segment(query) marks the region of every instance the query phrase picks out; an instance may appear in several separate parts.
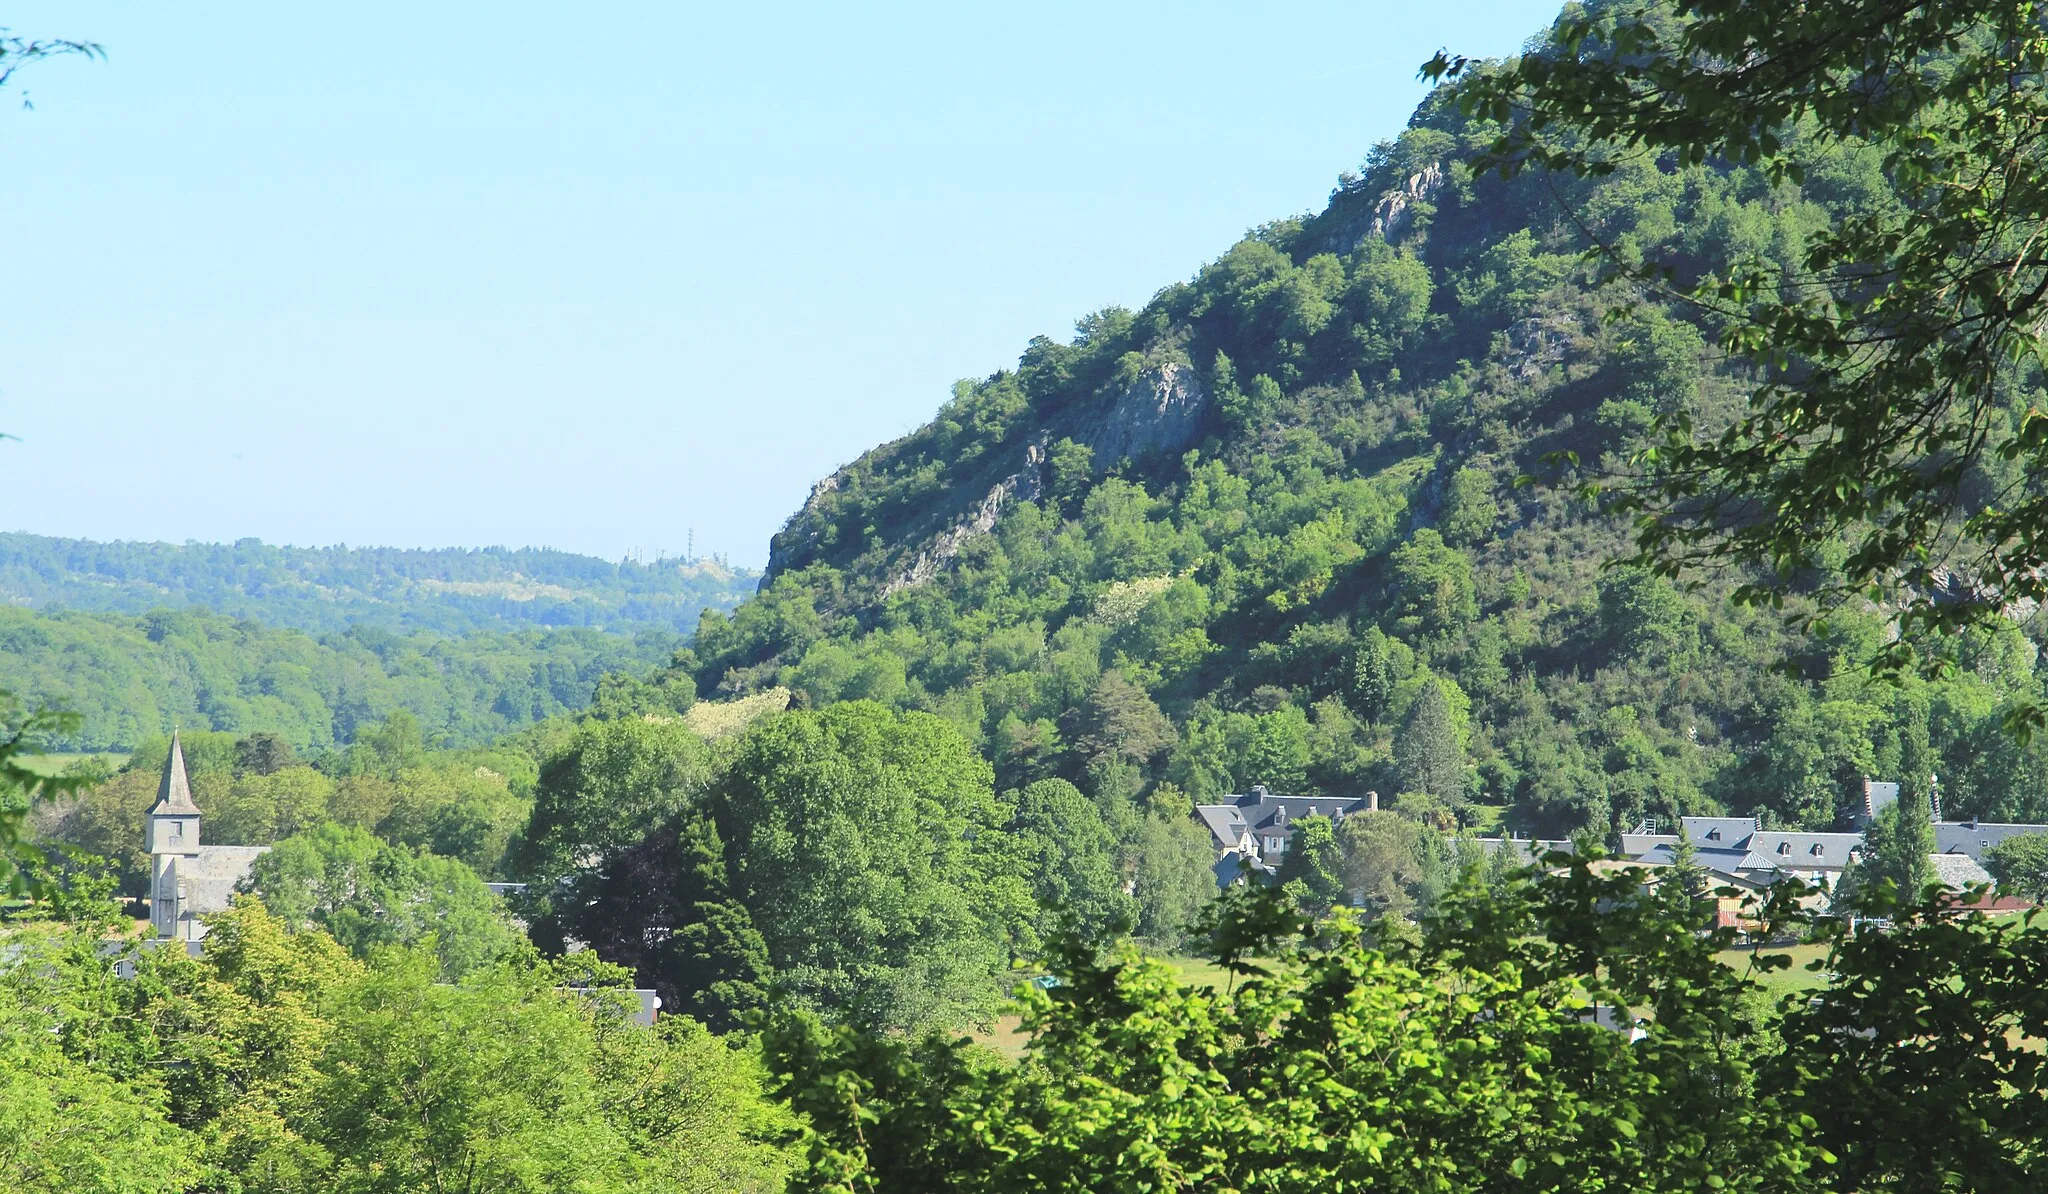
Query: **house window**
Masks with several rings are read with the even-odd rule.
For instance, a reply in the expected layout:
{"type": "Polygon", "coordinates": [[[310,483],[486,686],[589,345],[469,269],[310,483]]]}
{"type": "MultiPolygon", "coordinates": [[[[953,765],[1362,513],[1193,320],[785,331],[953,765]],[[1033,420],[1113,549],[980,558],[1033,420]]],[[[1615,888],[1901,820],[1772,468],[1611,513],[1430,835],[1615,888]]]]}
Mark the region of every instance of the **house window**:
{"type": "Polygon", "coordinates": [[[1790,842],[1780,842],[1777,849],[1777,853],[1781,855],[1789,854],[1791,850],[1790,842]]]}
{"type": "Polygon", "coordinates": [[[182,822],[173,821],[170,825],[170,841],[173,843],[180,843],[182,839],[182,822]]]}
{"type": "Polygon", "coordinates": [[[1718,841],[1722,839],[1722,832],[1717,828],[1709,830],[1706,836],[1707,840],[1718,841]]]}
{"type": "Polygon", "coordinates": [[[1818,857],[1822,855],[1824,851],[1822,843],[1816,843],[1811,846],[1809,853],[1813,856],[1818,857]]]}

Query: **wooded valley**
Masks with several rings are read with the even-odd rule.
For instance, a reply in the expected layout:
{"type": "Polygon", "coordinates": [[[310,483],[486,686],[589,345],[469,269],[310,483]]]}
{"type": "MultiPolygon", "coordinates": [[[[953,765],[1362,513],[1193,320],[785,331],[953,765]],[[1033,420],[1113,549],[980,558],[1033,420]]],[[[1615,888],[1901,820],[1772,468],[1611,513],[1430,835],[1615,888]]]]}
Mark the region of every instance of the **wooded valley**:
{"type": "Polygon", "coordinates": [[[2037,566],[2048,438],[2038,304],[2048,292],[2047,32],[2027,5],[1701,3],[1571,5],[1519,60],[1429,64],[1439,87],[1312,212],[1268,222],[1139,309],[1102,309],[955,390],[930,422],[823,479],[775,537],[761,578],[713,564],[610,564],[548,551],[419,552],[105,544],[0,536],[0,684],[22,702],[0,751],[0,860],[16,896],[0,922],[0,1182],[25,1191],[1494,1191],[2038,1191],[2048,1179],[2046,837],[1994,852],[1996,889],[1933,874],[1932,821],[2048,822],[2048,567],[2037,566]],[[1611,858],[1624,833],[1702,815],[1753,819],[1763,830],[1866,830],[1838,886],[1717,884],[1682,837],[1653,869],[1611,858]],[[1211,834],[1195,809],[1259,789],[1317,801],[1269,873],[1211,834]],[[139,923],[178,900],[204,843],[252,849],[232,901],[188,944],[139,923]],[[47,776],[29,769],[35,747],[118,751],[47,776]]]}

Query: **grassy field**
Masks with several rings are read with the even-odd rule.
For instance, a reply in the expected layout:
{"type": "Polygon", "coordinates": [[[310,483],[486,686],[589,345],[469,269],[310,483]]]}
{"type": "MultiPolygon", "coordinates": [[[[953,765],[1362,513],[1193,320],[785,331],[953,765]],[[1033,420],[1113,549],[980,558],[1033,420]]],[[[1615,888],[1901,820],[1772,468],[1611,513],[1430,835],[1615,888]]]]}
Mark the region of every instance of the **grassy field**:
{"type": "Polygon", "coordinates": [[[54,776],[61,774],[65,768],[78,761],[95,758],[104,761],[110,770],[117,769],[126,763],[129,756],[122,753],[49,753],[22,757],[20,761],[25,766],[41,775],[54,776]]]}
{"type": "MultiPolygon", "coordinates": [[[[1220,992],[1230,989],[1231,974],[1215,963],[1201,958],[1167,955],[1159,958],[1173,969],[1182,984],[1192,987],[1210,987],[1220,992]]],[[[1028,1038],[1020,1029],[1020,1017],[1013,1014],[1000,1017],[990,1030],[968,1033],[978,1043],[984,1044],[1013,1059],[1021,1057],[1028,1038]]]]}
{"type": "Polygon", "coordinates": [[[1827,976],[1818,969],[1808,969],[1810,965],[1824,961],[1828,951],[1824,945],[1799,944],[1780,946],[1744,947],[1721,951],[1717,956],[1722,963],[1744,973],[1759,956],[1785,956],[1791,958],[1791,965],[1784,969],[1756,973],[1760,984],[1776,994],[1819,989],[1827,985],[1827,976]]]}

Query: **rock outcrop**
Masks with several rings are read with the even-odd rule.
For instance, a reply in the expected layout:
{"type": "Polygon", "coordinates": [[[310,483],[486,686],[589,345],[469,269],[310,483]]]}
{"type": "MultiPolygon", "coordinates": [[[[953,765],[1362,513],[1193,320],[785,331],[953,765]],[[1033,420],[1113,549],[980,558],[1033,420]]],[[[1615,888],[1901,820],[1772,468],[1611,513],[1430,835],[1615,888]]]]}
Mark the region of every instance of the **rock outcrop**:
{"type": "Polygon", "coordinates": [[[771,537],[768,563],[761,584],[763,589],[795,560],[808,560],[822,539],[825,526],[829,523],[822,508],[823,498],[841,488],[845,470],[840,470],[814,483],[802,508],[786,521],[782,529],[771,537]]]}
{"type": "Polygon", "coordinates": [[[992,531],[1005,505],[1019,501],[1036,501],[1045,491],[1044,467],[1047,457],[1045,436],[1041,436],[1026,446],[1023,467],[996,483],[965,516],[937,534],[882,590],[883,596],[927,583],[952,564],[966,542],[992,531]]]}
{"type": "Polygon", "coordinates": [[[1210,397],[1193,368],[1185,364],[1169,362],[1148,369],[1113,400],[1107,411],[1090,425],[1076,430],[1072,438],[1089,446],[1099,467],[1108,467],[1125,458],[1138,459],[1152,455],[1178,452],[1192,445],[1198,437],[1210,397]]]}
{"type": "Polygon", "coordinates": [[[1399,239],[1413,221],[1412,207],[1416,202],[1432,202],[1444,183],[1445,175],[1442,163],[1432,163],[1407,178],[1402,186],[1390,190],[1383,195],[1375,209],[1368,231],[1370,235],[1391,243],[1399,239]]]}

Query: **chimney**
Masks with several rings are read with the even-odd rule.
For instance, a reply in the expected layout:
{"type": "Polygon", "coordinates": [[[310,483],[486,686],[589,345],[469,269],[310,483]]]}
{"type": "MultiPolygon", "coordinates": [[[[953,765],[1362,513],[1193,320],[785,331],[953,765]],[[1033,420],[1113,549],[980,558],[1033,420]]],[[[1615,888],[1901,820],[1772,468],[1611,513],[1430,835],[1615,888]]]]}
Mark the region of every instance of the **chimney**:
{"type": "Polygon", "coordinates": [[[1269,791],[1265,785],[1260,784],[1252,786],[1251,791],[1252,795],[1261,800],[1266,799],[1269,795],[1269,791]]]}
{"type": "Polygon", "coordinates": [[[1379,804],[1379,795],[1376,790],[1370,790],[1366,793],[1367,807],[1368,811],[1376,812],[1380,811],[1379,804]]]}

